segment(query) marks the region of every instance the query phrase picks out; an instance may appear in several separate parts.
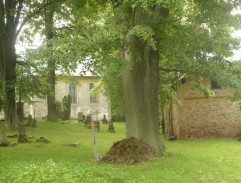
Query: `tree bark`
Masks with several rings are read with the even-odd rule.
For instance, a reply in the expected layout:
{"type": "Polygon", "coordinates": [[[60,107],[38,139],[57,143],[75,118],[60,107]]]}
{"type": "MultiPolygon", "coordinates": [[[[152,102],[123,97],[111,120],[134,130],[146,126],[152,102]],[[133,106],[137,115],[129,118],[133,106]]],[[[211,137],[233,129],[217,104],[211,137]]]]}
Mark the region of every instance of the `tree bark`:
{"type": "MultiPolygon", "coordinates": [[[[159,57],[158,50],[154,51],[147,45],[142,47],[140,42],[137,40],[136,44],[141,55],[141,59],[135,62],[130,70],[126,70],[123,75],[124,91],[125,109],[126,125],[126,134],[127,138],[132,137],[139,139],[151,146],[155,150],[156,155],[160,155],[164,152],[164,147],[160,140],[159,114],[158,111],[158,95],[157,95],[159,72],[158,71],[158,63],[159,57]]],[[[125,61],[130,59],[125,53],[125,61]]]]}
{"type": "Polygon", "coordinates": [[[1,44],[0,49],[1,49],[0,53],[1,65],[1,76],[3,87],[4,110],[5,114],[5,126],[9,129],[16,129],[18,126],[18,119],[16,111],[15,89],[16,79],[16,55],[15,50],[16,34],[15,36],[16,27],[12,10],[15,9],[16,4],[14,0],[10,0],[5,2],[5,5],[2,0],[0,3],[0,21],[1,27],[0,31],[1,39],[0,37],[1,44]]]}
{"type": "Polygon", "coordinates": [[[56,121],[57,119],[57,115],[55,99],[55,71],[54,67],[55,69],[55,64],[54,60],[50,61],[49,59],[48,63],[48,67],[50,71],[49,72],[48,77],[48,81],[47,81],[50,87],[50,91],[51,91],[47,96],[48,113],[48,120],[51,121],[56,121]]]}
{"type": "MultiPolygon", "coordinates": [[[[48,117],[47,117],[49,121],[56,121],[57,119],[57,115],[55,99],[55,71],[56,65],[55,61],[52,57],[52,55],[49,55],[48,62],[48,78],[47,83],[49,84],[50,88],[50,92],[47,96],[48,115],[48,117]]],[[[48,42],[48,45],[47,45],[51,50],[52,45],[50,42],[53,37],[53,32],[54,22],[53,17],[54,19],[54,10],[53,5],[49,5],[45,10],[45,35],[48,42]]],[[[51,2],[51,0],[44,0],[44,3],[47,4],[51,2]]]]}
{"type": "Polygon", "coordinates": [[[5,125],[7,128],[12,130],[17,129],[18,125],[18,119],[16,111],[15,87],[16,85],[16,58],[15,47],[14,33],[9,30],[8,29],[5,44],[4,66],[3,77],[4,100],[5,123],[5,125]]]}
{"type": "MultiPolygon", "coordinates": [[[[3,65],[4,53],[4,42],[3,42],[5,31],[5,22],[4,13],[3,0],[0,0],[0,73],[4,72],[3,71],[4,63],[3,65]]],[[[2,80],[2,74],[0,75],[1,77],[2,80]]]]}
{"type": "MultiPolygon", "coordinates": [[[[126,129],[126,134],[127,138],[133,137],[143,141],[153,148],[155,151],[156,155],[162,155],[164,151],[164,146],[160,139],[160,133],[158,105],[158,95],[159,73],[159,47],[160,43],[159,38],[153,35],[153,38],[156,42],[156,48],[151,47],[147,42],[137,35],[126,35],[127,44],[130,45],[131,49],[123,51],[122,54],[123,59],[131,65],[131,69],[126,69],[123,74],[123,83],[125,107],[126,129]]],[[[125,20],[127,25],[134,27],[138,25],[150,26],[154,31],[160,31],[158,26],[168,14],[168,10],[158,5],[153,6],[153,14],[148,13],[141,7],[137,7],[134,9],[131,7],[126,7],[125,3],[123,7],[119,2],[113,4],[114,9],[117,8],[123,8],[122,11],[116,11],[116,13],[125,12],[130,15],[125,17],[135,17],[132,19],[125,20]]]]}

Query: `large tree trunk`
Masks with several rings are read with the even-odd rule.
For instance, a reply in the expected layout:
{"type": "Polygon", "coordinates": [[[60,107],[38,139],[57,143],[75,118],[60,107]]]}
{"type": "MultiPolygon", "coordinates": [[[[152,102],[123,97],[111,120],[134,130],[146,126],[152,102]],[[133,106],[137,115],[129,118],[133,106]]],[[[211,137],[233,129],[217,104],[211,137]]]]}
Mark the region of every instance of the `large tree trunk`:
{"type": "MultiPolygon", "coordinates": [[[[50,92],[47,96],[48,115],[48,120],[51,121],[56,121],[57,119],[57,115],[55,97],[55,70],[56,66],[55,65],[55,61],[52,57],[52,55],[49,55],[48,62],[48,78],[47,83],[49,84],[50,88],[50,92]]],[[[48,42],[48,45],[47,45],[51,50],[52,44],[50,42],[53,37],[53,33],[54,21],[53,22],[54,14],[54,9],[53,5],[50,5],[46,8],[45,13],[45,35],[48,42]]],[[[45,5],[46,4],[50,2],[52,0],[44,0],[45,5]]]]}
{"type": "Polygon", "coordinates": [[[4,57],[4,41],[3,43],[4,36],[1,36],[2,35],[6,34],[5,33],[5,24],[4,19],[5,21],[4,14],[3,0],[0,0],[0,71],[1,75],[0,73],[1,80],[2,78],[2,74],[4,65],[3,61],[4,57]]]}
{"type": "Polygon", "coordinates": [[[15,89],[16,79],[16,55],[15,50],[16,34],[15,36],[16,27],[13,14],[11,11],[15,8],[16,4],[15,1],[6,1],[5,4],[5,10],[4,8],[3,1],[1,1],[0,6],[0,14],[1,28],[0,32],[2,36],[1,37],[0,39],[1,43],[1,55],[0,53],[1,59],[1,76],[3,84],[3,89],[5,120],[5,126],[10,129],[16,129],[18,125],[18,119],[16,111],[15,89]],[[6,13],[6,17],[4,19],[4,12],[6,13]]]}
{"type": "Polygon", "coordinates": [[[16,61],[15,44],[15,40],[13,40],[14,33],[11,33],[11,31],[6,31],[8,32],[5,43],[5,50],[3,78],[4,103],[5,121],[5,126],[9,129],[16,129],[18,126],[18,119],[16,111],[15,86],[16,88],[16,61]]]}
{"type": "Polygon", "coordinates": [[[48,61],[48,67],[50,71],[49,70],[48,79],[48,83],[50,87],[51,92],[47,95],[48,114],[48,120],[51,121],[56,121],[57,119],[56,105],[55,100],[55,68],[54,70],[55,66],[55,62],[52,60],[53,61],[48,61]]]}
{"type": "MultiPolygon", "coordinates": [[[[123,76],[124,84],[125,115],[126,119],[126,133],[127,137],[134,137],[138,139],[143,141],[151,146],[155,150],[156,155],[160,155],[164,152],[164,147],[160,140],[159,114],[158,111],[158,95],[157,91],[158,87],[158,80],[159,76],[158,67],[158,63],[159,57],[158,50],[154,51],[149,46],[141,44],[140,42],[136,40],[136,46],[139,47],[138,50],[141,55],[141,59],[135,62],[130,70],[126,70],[123,76]]],[[[127,61],[131,58],[129,56],[125,56],[127,61]]]]}
{"type": "MultiPolygon", "coordinates": [[[[153,34],[152,37],[155,42],[155,48],[140,36],[142,33],[138,34],[133,33],[129,34],[128,32],[126,36],[127,45],[130,49],[123,51],[123,59],[131,65],[131,69],[126,69],[123,74],[124,95],[126,124],[126,134],[127,138],[132,137],[139,139],[151,146],[155,151],[157,156],[163,154],[164,146],[160,139],[160,134],[158,104],[158,97],[159,65],[159,51],[160,39],[153,34]]],[[[160,26],[164,18],[168,16],[168,10],[158,5],[154,5],[151,7],[152,13],[148,12],[144,8],[140,7],[133,8],[131,5],[128,5],[119,1],[113,1],[113,7],[114,7],[117,19],[122,16],[122,14],[126,13],[126,19],[122,21],[124,25],[133,28],[145,27],[146,28],[151,27],[152,31],[160,31],[160,26]],[[121,15],[117,14],[121,13],[121,15]]],[[[120,26],[120,20],[118,20],[116,26],[120,26]]]]}
{"type": "MultiPolygon", "coordinates": [[[[12,130],[17,129],[18,125],[18,119],[16,111],[16,107],[15,92],[15,88],[12,86],[10,85],[14,85],[15,81],[15,80],[13,77],[12,80],[8,79],[5,79],[5,81],[3,81],[4,95],[4,106],[5,120],[5,124],[6,128],[10,129],[12,130]]],[[[11,75],[10,74],[6,74],[9,75],[11,78],[11,75]]]]}

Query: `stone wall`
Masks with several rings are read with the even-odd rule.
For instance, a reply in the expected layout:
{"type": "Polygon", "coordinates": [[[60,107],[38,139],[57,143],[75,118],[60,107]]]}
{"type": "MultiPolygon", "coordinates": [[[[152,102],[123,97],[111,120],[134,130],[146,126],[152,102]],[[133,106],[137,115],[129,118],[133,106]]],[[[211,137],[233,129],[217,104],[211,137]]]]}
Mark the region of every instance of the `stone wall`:
{"type": "MultiPolygon", "coordinates": [[[[177,92],[177,96],[181,103],[178,105],[174,106],[174,121],[173,121],[175,132],[174,130],[174,134],[179,138],[241,138],[241,112],[239,102],[233,103],[227,99],[227,96],[234,92],[230,89],[215,89],[214,91],[216,94],[214,98],[210,99],[205,98],[199,91],[191,89],[192,81],[188,81],[179,88],[177,92]]],[[[208,87],[210,87],[210,81],[205,79],[204,84],[208,87]]]]}

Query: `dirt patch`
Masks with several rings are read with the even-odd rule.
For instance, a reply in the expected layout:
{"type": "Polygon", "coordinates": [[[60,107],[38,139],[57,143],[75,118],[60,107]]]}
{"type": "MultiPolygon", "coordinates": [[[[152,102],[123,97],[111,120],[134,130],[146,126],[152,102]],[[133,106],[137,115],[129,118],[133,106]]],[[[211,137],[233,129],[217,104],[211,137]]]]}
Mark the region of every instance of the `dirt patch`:
{"type": "Polygon", "coordinates": [[[103,162],[114,163],[121,164],[119,163],[130,164],[134,164],[149,160],[149,159],[153,158],[155,154],[154,150],[145,143],[141,141],[134,138],[128,138],[130,139],[126,139],[119,141],[115,142],[107,154],[102,160],[103,162]]]}

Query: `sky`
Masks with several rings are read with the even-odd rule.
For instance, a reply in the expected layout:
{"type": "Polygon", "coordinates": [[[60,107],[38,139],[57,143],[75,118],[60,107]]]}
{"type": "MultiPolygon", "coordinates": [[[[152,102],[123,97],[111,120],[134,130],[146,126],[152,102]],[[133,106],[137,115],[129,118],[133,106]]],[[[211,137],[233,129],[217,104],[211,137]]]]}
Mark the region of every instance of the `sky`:
{"type": "MultiPolygon", "coordinates": [[[[241,57],[241,49],[239,50],[233,50],[234,55],[233,55],[232,59],[235,60],[240,59],[241,57]]],[[[233,36],[238,38],[241,39],[241,30],[237,30],[239,31],[235,31],[233,34],[233,36]]]]}

